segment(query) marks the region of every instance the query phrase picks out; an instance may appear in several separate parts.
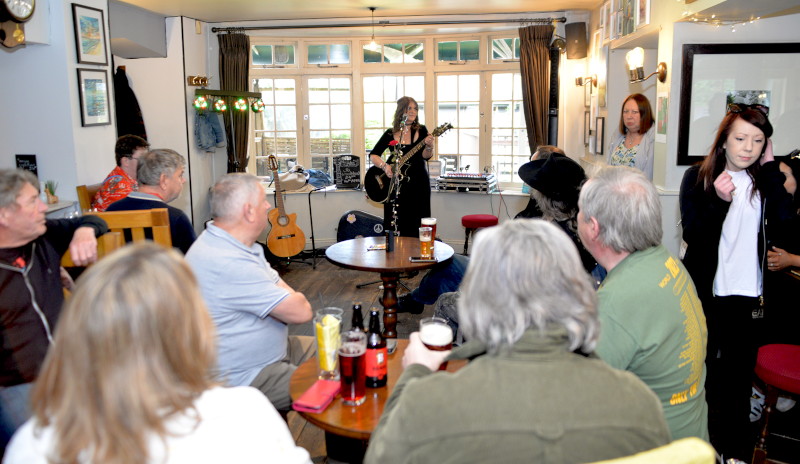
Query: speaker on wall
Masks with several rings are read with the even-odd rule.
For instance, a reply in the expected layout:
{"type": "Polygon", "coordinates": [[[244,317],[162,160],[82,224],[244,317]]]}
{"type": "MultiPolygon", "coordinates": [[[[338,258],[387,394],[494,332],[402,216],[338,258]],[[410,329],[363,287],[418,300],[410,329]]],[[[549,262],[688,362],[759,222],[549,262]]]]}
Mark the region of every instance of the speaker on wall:
{"type": "Polygon", "coordinates": [[[587,41],[586,22],[576,22],[574,23],[565,24],[565,30],[567,46],[566,49],[567,59],[579,59],[587,57],[587,41]]]}

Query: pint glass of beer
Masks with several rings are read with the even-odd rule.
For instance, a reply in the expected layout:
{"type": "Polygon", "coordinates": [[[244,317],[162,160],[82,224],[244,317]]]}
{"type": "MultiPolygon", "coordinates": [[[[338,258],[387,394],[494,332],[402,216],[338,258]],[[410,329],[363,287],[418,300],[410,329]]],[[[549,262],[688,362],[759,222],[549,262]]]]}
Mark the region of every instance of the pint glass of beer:
{"type": "Polygon", "coordinates": [[[436,218],[421,218],[421,227],[431,227],[432,231],[432,237],[431,248],[433,253],[435,245],[437,226],[436,227],[437,222],[436,218]]]}
{"type": "Polygon", "coordinates": [[[366,361],[365,357],[367,341],[366,335],[363,331],[357,330],[353,330],[342,333],[339,351],[340,373],[341,388],[340,392],[344,404],[349,405],[359,405],[363,403],[365,399],[366,389],[366,361]]]}
{"type": "Polygon", "coordinates": [[[420,253],[421,258],[433,258],[433,246],[432,227],[419,227],[420,253]]]}
{"type": "Polygon", "coordinates": [[[342,317],[343,311],[341,308],[327,307],[317,311],[313,319],[315,334],[317,345],[317,354],[320,371],[319,378],[329,380],[337,380],[339,376],[337,361],[337,354],[339,345],[342,322],[342,317]]]}
{"type": "MultiPolygon", "coordinates": [[[[452,330],[445,319],[438,317],[425,317],[420,320],[420,339],[427,348],[434,351],[446,351],[452,349],[453,335],[452,330]]],[[[439,370],[446,370],[448,362],[444,362],[440,365],[439,370]]]]}

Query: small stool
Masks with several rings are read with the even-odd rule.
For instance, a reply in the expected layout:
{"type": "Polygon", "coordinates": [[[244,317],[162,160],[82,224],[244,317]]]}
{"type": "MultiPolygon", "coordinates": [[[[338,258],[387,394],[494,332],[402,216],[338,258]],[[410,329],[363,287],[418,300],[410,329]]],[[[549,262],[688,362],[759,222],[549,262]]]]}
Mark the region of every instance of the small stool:
{"type": "Polygon", "coordinates": [[[767,386],[764,411],[762,419],[763,423],[762,429],[755,447],[752,462],[756,464],[762,464],[766,462],[767,453],[766,442],[768,431],[769,418],[776,404],[779,394],[800,395],[800,345],[772,344],[759,348],[755,372],[758,376],[767,386]]]}
{"type": "Polygon", "coordinates": [[[461,222],[466,231],[464,249],[463,255],[468,255],[468,246],[470,234],[477,229],[494,226],[498,224],[498,219],[496,216],[487,214],[474,214],[470,215],[466,215],[461,218],[461,222]]]}

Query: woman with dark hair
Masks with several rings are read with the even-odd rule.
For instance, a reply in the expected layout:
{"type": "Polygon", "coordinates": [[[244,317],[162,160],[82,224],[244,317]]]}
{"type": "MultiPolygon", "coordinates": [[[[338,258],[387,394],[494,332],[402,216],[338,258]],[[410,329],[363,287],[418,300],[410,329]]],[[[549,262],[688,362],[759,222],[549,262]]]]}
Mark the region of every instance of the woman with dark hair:
{"type": "Polygon", "coordinates": [[[694,282],[706,316],[708,327],[707,387],[709,407],[709,426],[712,444],[727,458],[745,458],[752,452],[753,438],[749,431],[751,381],[759,340],[757,319],[763,316],[763,273],[767,266],[767,239],[788,217],[787,197],[783,185],[783,178],[773,157],[769,138],[774,131],[767,115],[768,109],[760,105],[740,105],[732,104],[719,127],[711,151],[701,164],[689,168],[684,175],[680,192],[681,218],[686,249],[684,263],[694,282]]]}
{"type": "Polygon", "coordinates": [[[624,100],[618,129],[618,133],[609,146],[609,164],[634,167],[644,172],[648,179],[653,180],[654,133],[655,134],[653,113],[648,99],[643,94],[631,94],[624,100]]]}
{"type": "Polygon", "coordinates": [[[408,166],[392,201],[384,203],[384,229],[395,230],[402,236],[417,237],[422,218],[431,217],[430,198],[430,183],[426,163],[433,155],[434,139],[424,125],[418,123],[418,104],[413,98],[405,96],[398,100],[391,129],[387,129],[370,153],[370,159],[372,164],[384,170],[387,176],[393,177],[391,164],[396,162],[395,153],[391,153],[385,162],[381,157],[385,150],[391,146],[400,145],[403,154],[409,153],[418,143],[424,143],[425,147],[407,161],[408,166]],[[393,218],[395,214],[397,223],[393,225],[393,218]]]}

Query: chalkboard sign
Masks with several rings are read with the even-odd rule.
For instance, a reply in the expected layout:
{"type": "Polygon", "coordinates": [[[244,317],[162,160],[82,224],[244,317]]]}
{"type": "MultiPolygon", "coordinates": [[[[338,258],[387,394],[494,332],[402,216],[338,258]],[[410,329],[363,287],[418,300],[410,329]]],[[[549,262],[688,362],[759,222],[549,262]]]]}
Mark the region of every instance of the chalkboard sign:
{"type": "Polygon", "coordinates": [[[16,164],[17,168],[31,171],[35,175],[38,177],[38,168],[36,159],[36,155],[32,154],[15,154],[16,160],[16,164]]]}
{"type": "Polygon", "coordinates": [[[360,160],[357,156],[347,155],[342,155],[333,157],[333,166],[334,182],[337,188],[355,188],[359,186],[361,182],[360,175],[360,160]]]}

